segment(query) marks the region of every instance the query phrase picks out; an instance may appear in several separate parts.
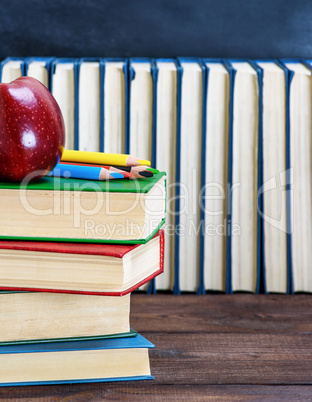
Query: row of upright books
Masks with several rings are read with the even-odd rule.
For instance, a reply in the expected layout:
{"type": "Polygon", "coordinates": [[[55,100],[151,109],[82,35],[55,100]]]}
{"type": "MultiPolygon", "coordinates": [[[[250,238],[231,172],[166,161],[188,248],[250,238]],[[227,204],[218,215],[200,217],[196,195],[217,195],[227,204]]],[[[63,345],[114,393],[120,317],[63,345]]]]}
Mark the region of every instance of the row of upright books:
{"type": "Polygon", "coordinates": [[[66,147],[83,150],[130,153],[152,161],[153,165],[167,172],[168,193],[165,232],[167,251],[165,259],[165,275],[155,279],[154,290],[188,291],[202,293],[209,291],[231,292],[236,291],[258,292],[261,287],[266,292],[292,293],[312,291],[312,276],[310,268],[312,257],[312,166],[311,60],[235,60],[178,58],[174,59],[66,59],[10,58],[2,61],[0,74],[2,81],[10,81],[18,75],[28,74],[39,78],[49,87],[63,110],[68,138],[66,147]]]}
{"type": "Polygon", "coordinates": [[[1,224],[0,261],[0,386],[139,380],[152,379],[149,360],[149,349],[155,346],[130,327],[130,296],[133,291],[163,272],[164,256],[164,234],[161,228],[165,215],[165,173],[160,173],[149,178],[132,181],[124,179],[102,182],[46,176],[34,182],[26,183],[0,183],[1,224]]]}

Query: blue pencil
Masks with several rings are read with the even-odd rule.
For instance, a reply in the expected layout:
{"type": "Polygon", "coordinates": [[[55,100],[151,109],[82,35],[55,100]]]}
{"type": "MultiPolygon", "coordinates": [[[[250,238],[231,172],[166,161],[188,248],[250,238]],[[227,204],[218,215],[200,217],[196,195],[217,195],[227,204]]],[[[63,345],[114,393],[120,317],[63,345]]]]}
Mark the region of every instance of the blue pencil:
{"type": "Polygon", "coordinates": [[[80,179],[95,180],[99,181],[124,178],[125,176],[121,173],[115,172],[111,172],[106,169],[99,167],[85,166],[66,164],[57,164],[51,172],[46,175],[48,176],[52,176],[69,178],[80,179]]]}

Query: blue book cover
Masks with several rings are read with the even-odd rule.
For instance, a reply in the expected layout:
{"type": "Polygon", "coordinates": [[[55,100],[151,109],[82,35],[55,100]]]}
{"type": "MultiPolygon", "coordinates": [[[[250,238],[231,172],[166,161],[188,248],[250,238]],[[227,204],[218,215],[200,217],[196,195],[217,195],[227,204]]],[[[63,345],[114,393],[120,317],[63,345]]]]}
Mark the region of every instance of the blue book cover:
{"type": "Polygon", "coordinates": [[[131,337],[90,340],[14,345],[0,346],[0,360],[3,364],[0,370],[0,386],[11,386],[74,383],[95,382],[140,380],[145,379],[154,379],[150,374],[148,353],[148,349],[155,348],[153,344],[139,334],[137,336],[131,337]],[[107,373],[106,377],[101,377],[101,373],[107,373]],[[6,365],[10,365],[10,370],[7,369],[6,365]],[[123,373],[122,377],[117,373],[123,373]]]}
{"type": "MultiPolygon", "coordinates": [[[[247,63],[256,71],[257,77],[258,87],[260,90],[262,77],[260,69],[250,60],[242,59],[229,59],[224,61],[225,66],[230,74],[230,114],[229,155],[228,162],[229,160],[228,181],[229,185],[228,198],[228,231],[227,254],[227,293],[233,293],[233,272],[232,261],[233,247],[232,243],[233,231],[232,213],[233,209],[233,200],[232,193],[234,184],[233,181],[233,161],[234,163],[233,154],[234,150],[233,145],[233,133],[234,111],[234,98],[235,84],[237,75],[237,71],[233,65],[233,63],[247,63]]],[[[259,293],[260,283],[260,252],[261,254],[260,218],[257,210],[257,237],[256,252],[257,274],[255,289],[255,293],[259,293]]],[[[259,146],[259,138],[262,128],[261,117],[260,119],[261,111],[260,109],[259,111],[260,103],[258,99],[259,122],[258,120],[258,135],[257,146],[259,146]]],[[[258,173],[257,178],[257,185],[258,191],[261,178],[258,173]]],[[[257,170],[259,167],[259,159],[258,157],[257,170]]]]}

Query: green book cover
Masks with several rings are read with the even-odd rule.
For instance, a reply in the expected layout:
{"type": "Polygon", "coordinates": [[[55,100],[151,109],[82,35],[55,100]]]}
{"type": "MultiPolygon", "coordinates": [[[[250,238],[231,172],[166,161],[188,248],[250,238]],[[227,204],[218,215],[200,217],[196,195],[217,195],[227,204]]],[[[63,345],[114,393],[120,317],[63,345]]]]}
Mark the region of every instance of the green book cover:
{"type": "Polygon", "coordinates": [[[110,339],[130,337],[134,337],[137,336],[138,332],[131,329],[130,328],[130,332],[121,333],[105,335],[92,336],[74,337],[63,338],[43,339],[26,340],[14,341],[0,342],[0,346],[9,345],[35,344],[40,343],[60,342],[75,341],[87,341],[91,340],[110,339]]]}
{"type": "MultiPolygon", "coordinates": [[[[66,220],[69,215],[76,220],[75,210],[71,215],[65,212],[66,195],[64,195],[64,205],[60,206],[60,211],[58,217],[53,213],[41,216],[31,213],[26,213],[21,201],[21,197],[27,198],[29,193],[37,203],[41,200],[41,193],[49,204],[54,195],[63,191],[69,195],[77,193],[77,197],[92,198],[91,203],[98,197],[91,197],[90,192],[111,193],[119,193],[123,204],[127,199],[126,192],[129,200],[135,192],[144,198],[151,191],[158,181],[164,181],[164,188],[166,193],[166,172],[160,172],[152,177],[134,180],[120,179],[122,180],[99,181],[52,177],[44,177],[36,181],[27,184],[19,183],[0,183],[0,238],[10,240],[52,241],[65,242],[82,242],[122,244],[144,244],[154,237],[165,221],[165,192],[163,198],[163,210],[156,219],[152,216],[150,220],[153,226],[148,226],[149,222],[144,219],[143,206],[141,210],[143,215],[132,215],[138,217],[139,226],[135,227],[136,233],[128,235],[132,229],[128,226],[128,222],[133,223],[126,214],[115,213],[114,217],[109,216],[105,215],[105,208],[96,216],[89,219],[97,219],[95,228],[110,225],[107,232],[115,225],[114,234],[93,236],[85,236],[86,229],[78,232],[70,222],[66,220]],[[117,231],[123,224],[126,228],[124,236],[118,235],[117,231]],[[146,232],[143,225],[149,228],[146,232]]],[[[44,200],[42,208],[52,209],[50,204],[46,207],[44,200]]],[[[86,222],[88,216],[84,212],[81,215],[86,222]]],[[[138,223],[134,221],[134,226],[138,223]]]]}
{"type": "Polygon", "coordinates": [[[166,172],[161,172],[153,175],[153,177],[134,180],[123,179],[117,180],[99,181],[76,179],[53,177],[46,176],[36,181],[27,184],[17,183],[0,182],[0,189],[8,189],[17,190],[24,189],[31,190],[64,191],[95,191],[121,193],[148,193],[160,178],[166,175],[166,172]]]}

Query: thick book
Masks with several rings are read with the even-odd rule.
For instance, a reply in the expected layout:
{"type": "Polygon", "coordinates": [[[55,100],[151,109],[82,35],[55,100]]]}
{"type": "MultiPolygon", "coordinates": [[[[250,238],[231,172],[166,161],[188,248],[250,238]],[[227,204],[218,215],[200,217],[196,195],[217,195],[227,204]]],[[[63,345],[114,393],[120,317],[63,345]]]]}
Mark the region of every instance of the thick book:
{"type": "Polygon", "coordinates": [[[220,59],[204,59],[207,77],[205,90],[207,94],[205,117],[205,133],[202,151],[203,157],[201,215],[202,233],[201,254],[201,269],[204,281],[203,286],[204,290],[226,292],[227,277],[226,272],[227,218],[228,151],[229,131],[230,74],[220,59]]]}
{"type": "Polygon", "coordinates": [[[312,219],[312,139],[311,135],[312,129],[312,90],[311,61],[294,60],[294,59],[287,60],[283,59],[282,62],[287,69],[288,73],[287,92],[288,90],[287,109],[287,123],[289,130],[289,135],[287,149],[287,165],[286,186],[288,201],[288,230],[289,242],[288,247],[289,269],[291,281],[291,292],[312,292],[311,257],[312,259],[312,227],[311,223],[312,219]]]}
{"type": "Polygon", "coordinates": [[[289,293],[288,261],[287,256],[287,194],[285,190],[287,175],[286,153],[287,137],[286,111],[287,91],[287,72],[285,67],[276,60],[264,60],[257,60],[257,64],[261,71],[261,78],[259,92],[261,105],[259,117],[262,128],[260,135],[259,154],[259,173],[261,180],[259,210],[261,217],[262,231],[261,238],[263,278],[264,293],[289,293]]]}
{"type": "Polygon", "coordinates": [[[105,337],[127,336],[130,331],[129,317],[130,309],[130,294],[121,297],[105,296],[101,297],[94,295],[53,293],[47,292],[34,292],[0,291],[0,316],[4,325],[0,326],[0,344],[27,343],[65,341],[84,339],[99,339],[105,337]]]}
{"type": "Polygon", "coordinates": [[[97,181],[52,177],[44,177],[39,180],[27,184],[7,183],[0,183],[0,238],[10,239],[77,242],[128,243],[145,243],[154,236],[164,222],[165,216],[166,184],[166,176],[164,172],[149,178],[137,180],[127,180],[97,181]]]}
{"type": "Polygon", "coordinates": [[[159,274],[163,272],[164,248],[164,234],[162,230],[146,244],[137,245],[78,243],[12,241],[8,240],[0,241],[0,289],[11,290],[70,293],[95,295],[118,296],[126,295],[159,274]]]}
{"type": "Polygon", "coordinates": [[[128,118],[127,108],[128,98],[128,60],[121,58],[107,58],[102,59],[101,80],[105,82],[101,86],[101,118],[100,150],[109,153],[125,153],[125,144],[126,130],[128,118]]]}
{"type": "Polygon", "coordinates": [[[50,71],[51,65],[54,59],[53,57],[29,57],[24,60],[25,70],[25,75],[36,79],[46,86],[50,91],[51,85],[50,79],[51,77],[50,71]]]}
{"type": "Polygon", "coordinates": [[[155,346],[139,334],[135,337],[67,342],[61,342],[0,346],[0,386],[13,386],[93,382],[122,381],[152,379],[150,368],[148,350],[155,346]]]}
{"type": "Polygon", "coordinates": [[[199,285],[199,258],[200,236],[200,199],[202,164],[201,157],[203,129],[204,89],[205,68],[199,59],[179,58],[178,63],[178,89],[177,112],[177,136],[176,171],[176,228],[175,265],[174,292],[186,291],[197,292],[199,285]]]}
{"type": "Polygon", "coordinates": [[[156,72],[154,63],[152,59],[136,58],[131,58],[129,61],[129,119],[126,138],[125,149],[126,152],[135,156],[139,156],[143,159],[151,160],[152,155],[153,119],[154,88],[155,72],[156,72]]]}
{"type": "Polygon", "coordinates": [[[24,58],[14,57],[6,57],[0,64],[0,82],[3,83],[9,83],[22,76],[25,75],[25,69],[24,58]]]}
{"type": "Polygon", "coordinates": [[[260,220],[258,212],[259,166],[258,152],[259,146],[259,71],[257,67],[252,65],[246,60],[228,60],[226,63],[232,74],[230,109],[230,116],[232,120],[231,135],[229,139],[229,186],[228,223],[227,268],[230,278],[228,291],[247,291],[256,293],[259,291],[260,277],[260,220]]]}
{"type": "Polygon", "coordinates": [[[78,142],[77,101],[78,98],[77,93],[77,70],[78,60],[70,58],[57,58],[52,61],[50,68],[50,90],[61,109],[64,121],[66,137],[65,138],[65,149],[78,149],[78,142]]]}
{"type": "Polygon", "coordinates": [[[78,108],[76,112],[78,124],[78,141],[77,145],[79,150],[83,151],[96,152],[100,151],[101,121],[103,118],[103,110],[102,106],[103,102],[103,92],[101,88],[103,88],[103,61],[99,58],[81,58],[77,64],[77,74],[76,89],[78,100],[78,108]]]}
{"type": "Polygon", "coordinates": [[[174,243],[175,237],[173,232],[170,228],[174,228],[175,218],[174,214],[175,206],[175,196],[176,148],[177,116],[177,62],[173,59],[156,59],[155,86],[154,96],[157,98],[154,105],[154,119],[155,123],[153,136],[152,159],[153,163],[159,170],[166,171],[167,179],[168,197],[168,206],[166,216],[166,222],[164,226],[165,232],[165,236],[166,250],[164,264],[164,274],[159,276],[155,280],[155,288],[158,290],[172,290],[173,286],[173,275],[172,268],[174,265],[174,243]]]}

